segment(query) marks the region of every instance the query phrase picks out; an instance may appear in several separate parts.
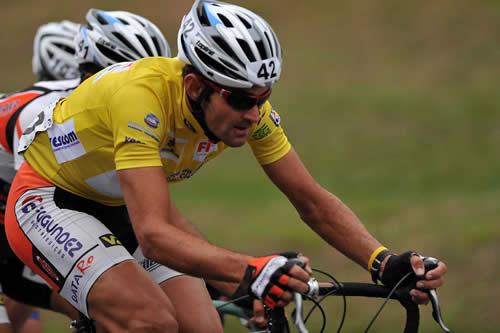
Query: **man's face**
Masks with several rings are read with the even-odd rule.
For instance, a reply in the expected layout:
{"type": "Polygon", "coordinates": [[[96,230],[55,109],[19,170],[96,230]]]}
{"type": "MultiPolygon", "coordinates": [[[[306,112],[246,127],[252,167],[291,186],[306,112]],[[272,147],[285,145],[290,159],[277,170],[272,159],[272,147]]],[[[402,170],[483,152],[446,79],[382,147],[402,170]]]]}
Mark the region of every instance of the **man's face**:
{"type": "MultiPolygon", "coordinates": [[[[259,121],[259,108],[256,104],[246,110],[236,109],[229,105],[226,99],[217,92],[214,92],[203,106],[205,111],[205,118],[208,128],[223,142],[228,146],[233,147],[239,147],[245,144],[250,133],[250,128],[259,121]]],[[[244,91],[251,95],[259,96],[267,92],[270,88],[257,87],[244,91]]]]}

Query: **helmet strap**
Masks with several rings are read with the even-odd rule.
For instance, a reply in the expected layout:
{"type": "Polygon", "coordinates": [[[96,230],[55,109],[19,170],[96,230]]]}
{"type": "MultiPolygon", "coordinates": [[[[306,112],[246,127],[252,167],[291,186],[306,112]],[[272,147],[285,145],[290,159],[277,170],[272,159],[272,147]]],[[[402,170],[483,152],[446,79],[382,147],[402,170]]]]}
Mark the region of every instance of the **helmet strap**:
{"type": "Polygon", "coordinates": [[[213,90],[209,87],[205,87],[201,93],[199,99],[196,101],[187,96],[191,107],[192,113],[195,118],[204,131],[204,133],[208,138],[208,139],[214,143],[221,141],[208,127],[206,123],[205,116],[205,111],[201,105],[208,100],[213,92],[213,90]]]}

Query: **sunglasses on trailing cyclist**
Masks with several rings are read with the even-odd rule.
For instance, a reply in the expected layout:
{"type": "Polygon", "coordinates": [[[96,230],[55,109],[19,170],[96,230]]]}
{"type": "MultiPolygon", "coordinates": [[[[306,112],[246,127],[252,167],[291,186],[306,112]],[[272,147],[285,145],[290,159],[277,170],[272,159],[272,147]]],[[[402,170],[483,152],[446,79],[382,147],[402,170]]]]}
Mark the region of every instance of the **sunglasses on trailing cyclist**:
{"type": "Polygon", "coordinates": [[[272,89],[270,88],[262,94],[258,95],[253,95],[243,91],[244,90],[229,90],[218,85],[210,81],[203,78],[203,81],[211,88],[221,96],[227,103],[231,107],[238,111],[246,111],[256,106],[259,108],[268,100],[271,94],[272,89]]]}

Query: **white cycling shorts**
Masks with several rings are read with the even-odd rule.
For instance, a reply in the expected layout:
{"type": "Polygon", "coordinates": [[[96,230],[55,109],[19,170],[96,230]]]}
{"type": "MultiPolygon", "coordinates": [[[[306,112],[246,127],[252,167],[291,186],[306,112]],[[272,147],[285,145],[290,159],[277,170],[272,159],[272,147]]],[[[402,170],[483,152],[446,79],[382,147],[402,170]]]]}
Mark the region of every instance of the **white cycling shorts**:
{"type": "Polygon", "coordinates": [[[128,214],[122,221],[116,214],[102,215],[112,222],[120,224],[116,234],[92,214],[99,216],[95,211],[112,211],[115,207],[98,206],[95,202],[87,203],[87,199],[77,197],[58,188],[39,176],[25,163],[16,176],[9,197],[6,218],[6,231],[9,242],[16,255],[37,274],[43,278],[49,285],[81,312],[88,316],[87,296],[95,281],[110,268],[126,260],[136,260],[158,284],[181,273],[147,259],[137,245],[131,225],[127,225],[128,214]],[[87,213],[78,210],[63,208],[79,204],[77,200],[86,203],[77,207],[92,205],[91,209],[86,209],[87,213]],[[19,177],[24,178],[23,186],[16,186],[19,177]],[[122,226],[128,228],[124,233],[122,226]],[[27,182],[30,186],[26,187],[27,182]]]}

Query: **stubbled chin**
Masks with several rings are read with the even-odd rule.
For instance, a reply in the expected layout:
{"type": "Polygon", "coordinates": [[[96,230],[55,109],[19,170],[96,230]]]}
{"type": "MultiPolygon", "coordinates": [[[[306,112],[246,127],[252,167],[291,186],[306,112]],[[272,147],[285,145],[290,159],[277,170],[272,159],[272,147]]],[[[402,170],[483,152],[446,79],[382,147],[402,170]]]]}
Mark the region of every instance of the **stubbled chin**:
{"type": "Polygon", "coordinates": [[[240,138],[234,139],[233,137],[233,139],[229,141],[230,140],[224,140],[224,143],[228,146],[234,148],[240,147],[244,145],[246,145],[245,144],[247,140],[242,138],[240,138]]]}
{"type": "Polygon", "coordinates": [[[233,128],[232,132],[231,130],[229,137],[224,140],[223,140],[226,145],[230,147],[239,147],[244,145],[247,141],[250,132],[247,128],[247,130],[242,130],[235,128],[233,128]]]}

